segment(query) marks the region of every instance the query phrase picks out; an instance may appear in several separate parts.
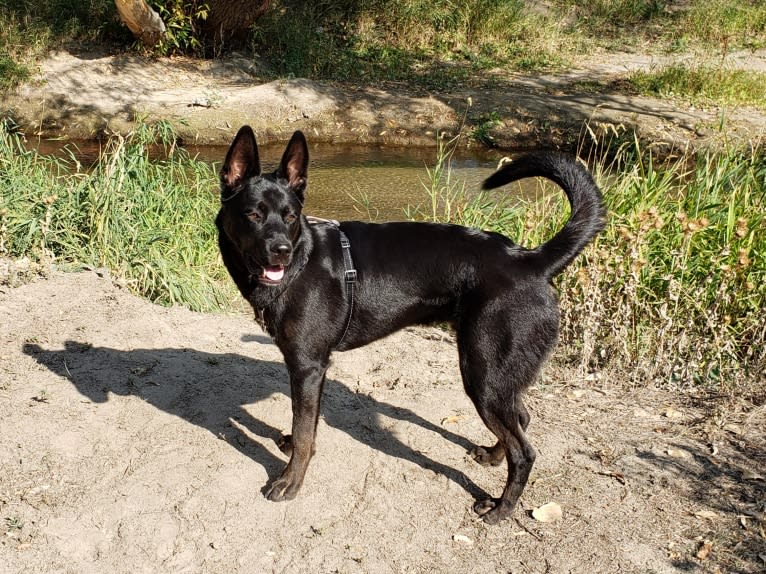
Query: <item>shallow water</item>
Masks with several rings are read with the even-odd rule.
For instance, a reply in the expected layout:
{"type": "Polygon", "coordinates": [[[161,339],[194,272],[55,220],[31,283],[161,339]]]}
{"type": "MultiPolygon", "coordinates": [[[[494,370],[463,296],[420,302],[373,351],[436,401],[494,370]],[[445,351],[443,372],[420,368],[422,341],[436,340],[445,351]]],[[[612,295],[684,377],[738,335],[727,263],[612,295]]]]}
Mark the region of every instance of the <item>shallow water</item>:
{"type": "MultiPolygon", "coordinates": [[[[405,208],[429,204],[424,183],[428,183],[427,167],[431,168],[436,161],[436,150],[424,148],[409,149],[380,146],[314,144],[309,147],[310,160],[305,212],[317,216],[342,220],[355,219],[379,221],[406,220],[405,208]]],[[[477,148],[472,150],[456,150],[452,160],[452,180],[465,187],[468,192],[477,192],[484,178],[492,173],[502,154],[477,148]]],[[[276,167],[284,150],[284,145],[260,146],[259,151],[264,171],[270,171],[276,167]]],[[[221,164],[227,148],[205,147],[189,149],[201,159],[221,164]]]]}
{"type": "MultiPolygon", "coordinates": [[[[427,207],[431,204],[424,185],[428,183],[428,170],[436,163],[436,148],[396,148],[383,146],[314,144],[309,147],[310,160],[305,212],[312,215],[341,220],[353,219],[379,221],[406,220],[406,208],[427,207]]],[[[476,148],[455,150],[452,159],[451,182],[464,186],[467,193],[478,193],[483,180],[493,172],[503,154],[499,151],[476,148]]],[[[75,156],[84,165],[91,165],[97,158],[101,148],[97,142],[71,142],[41,141],[34,144],[37,150],[46,154],[65,154],[64,147],[75,150],[75,156]]],[[[186,148],[194,158],[221,166],[227,150],[226,146],[191,146],[186,148]]],[[[284,144],[260,146],[259,150],[263,171],[270,171],[276,168],[284,150],[284,144]]],[[[516,186],[506,192],[516,194],[534,194],[537,184],[531,180],[522,187],[516,186]]]]}

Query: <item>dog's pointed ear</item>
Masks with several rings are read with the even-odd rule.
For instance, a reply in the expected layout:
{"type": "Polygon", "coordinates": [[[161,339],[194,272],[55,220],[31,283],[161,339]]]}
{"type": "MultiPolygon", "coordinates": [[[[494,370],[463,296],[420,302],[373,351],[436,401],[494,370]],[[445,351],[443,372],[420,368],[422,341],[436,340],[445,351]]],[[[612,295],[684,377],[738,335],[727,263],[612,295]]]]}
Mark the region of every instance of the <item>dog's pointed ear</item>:
{"type": "Polygon", "coordinates": [[[238,132],[227,153],[226,158],[220,173],[221,189],[223,194],[230,192],[242,185],[248,178],[260,175],[261,171],[257,145],[254,133],[250,126],[244,125],[238,132]]]}
{"type": "Polygon", "coordinates": [[[303,203],[304,194],[307,184],[307,174],[309,158],[308,148],[305,136],[301,131],[295,131],[288,144],[283,155],[278,172],[279,176],[287,180],[288,184],[292,190],[299,198],[303,203]]]}

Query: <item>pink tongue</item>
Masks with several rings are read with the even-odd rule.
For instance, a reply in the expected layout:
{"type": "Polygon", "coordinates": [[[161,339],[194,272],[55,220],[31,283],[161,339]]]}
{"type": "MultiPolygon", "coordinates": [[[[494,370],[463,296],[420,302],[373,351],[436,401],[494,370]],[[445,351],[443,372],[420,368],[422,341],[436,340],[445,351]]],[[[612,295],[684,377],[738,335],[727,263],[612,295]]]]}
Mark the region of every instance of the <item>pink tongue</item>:
{"type": "Polygon", "coordinates": [[[278,281],[282,279],[284,275],[284,267],[268,267],[264,269],[264,276],[268,279],[274,281],[278,281]]]}

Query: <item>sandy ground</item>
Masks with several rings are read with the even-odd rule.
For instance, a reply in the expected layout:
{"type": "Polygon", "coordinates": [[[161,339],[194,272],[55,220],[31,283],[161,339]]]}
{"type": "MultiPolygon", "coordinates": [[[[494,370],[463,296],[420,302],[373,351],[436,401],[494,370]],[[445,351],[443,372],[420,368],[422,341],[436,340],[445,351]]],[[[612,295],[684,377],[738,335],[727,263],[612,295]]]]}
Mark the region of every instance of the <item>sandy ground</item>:
{"type": "MultiPolygon", "coordinates": [[[[562,74],[513,75],[498,72],[491,89],[467,85],[447,91],[431,92],[398,84],[363,86],[296,79],[265,81],[261,70],[251,59],[234,56],[224,60],[202,61],[183,58],[149,59],[133,54],[105,54],[72,50],[53,53],[42,63],[34,79],[3,99],[5,107],[30,136],[92,138],[129,130],[137,116],[171,121],[186,144],[229,144],[240,125],[252,124],[260,142],[287,141],[295,128],[304,130],[311,141],[435,146],[437,132],[471,131],[491,118],[498,121],[484,125],[498,147],[518,149],[540,145],[570,147],[577,143],[587,124],[597,133],[601,126],[619,126],[635,130],[643,140],[668,148],[703,145],[722,140],[752,140],[766,134],[766,114],[752,109],[718,109],[631,95],[615,90],[592,91],[593,82],[608,83],[634,70],[653,69],[669,59],[636,54],[593,55],[562,74]]],[[[729,54],[724,66],[766,71],[766,50],[729,54]]]]}
{"type": "Polygon", "coordinates": [[[468,447],[491,439],[462,390],[451,336],[433,328],[409,329],[363,349],[335,355],[325,389],[316,453],[299,497],[290,503],[271,503],[262,496],[262,487],[280,472],[285,460],[275,442],[291,421],[286,372],[277,349],[249,316],[204,314],[155,306],[126,292],[101,273],[52,273],[25,283],[6,261],[0,276],[0,573],[312,572],[579,573],[762,572],[766,565],[765,408],[744,411],[731,404],[719,409],[713,401],[649,389],[626,390],[607,376],[584,378],[554,361],[529,393],[530,436],[540,455],[514,518],[494,527],[485,526],[469,508],[482,493],[500,494],[505,468],[482,468],[467,456],[468,447]],[[533,519],[531,511],[551,501],[561,506],[563,518],[550,524],[533,519]]]}

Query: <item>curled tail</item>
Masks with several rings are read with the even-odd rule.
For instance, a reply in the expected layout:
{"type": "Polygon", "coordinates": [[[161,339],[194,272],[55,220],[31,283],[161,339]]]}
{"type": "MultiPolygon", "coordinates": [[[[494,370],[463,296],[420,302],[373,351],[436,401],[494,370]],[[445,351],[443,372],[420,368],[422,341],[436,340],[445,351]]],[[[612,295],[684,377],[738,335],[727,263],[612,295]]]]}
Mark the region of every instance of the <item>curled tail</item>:
{"type": "Polygon", "coordinates": [[[556,152],[535,152],[523,156],[505,164],[483,182],[483,189],[492,189],[528,177],[544,177],[558,184],[565,192],[571,206],[570,218],[559,232],[547,242],[529,252],[532,261],[541,272],[551,278],[561,273],[605,226],[605,211],[601,193],[590,174],[574,157],[556,152]]]}

